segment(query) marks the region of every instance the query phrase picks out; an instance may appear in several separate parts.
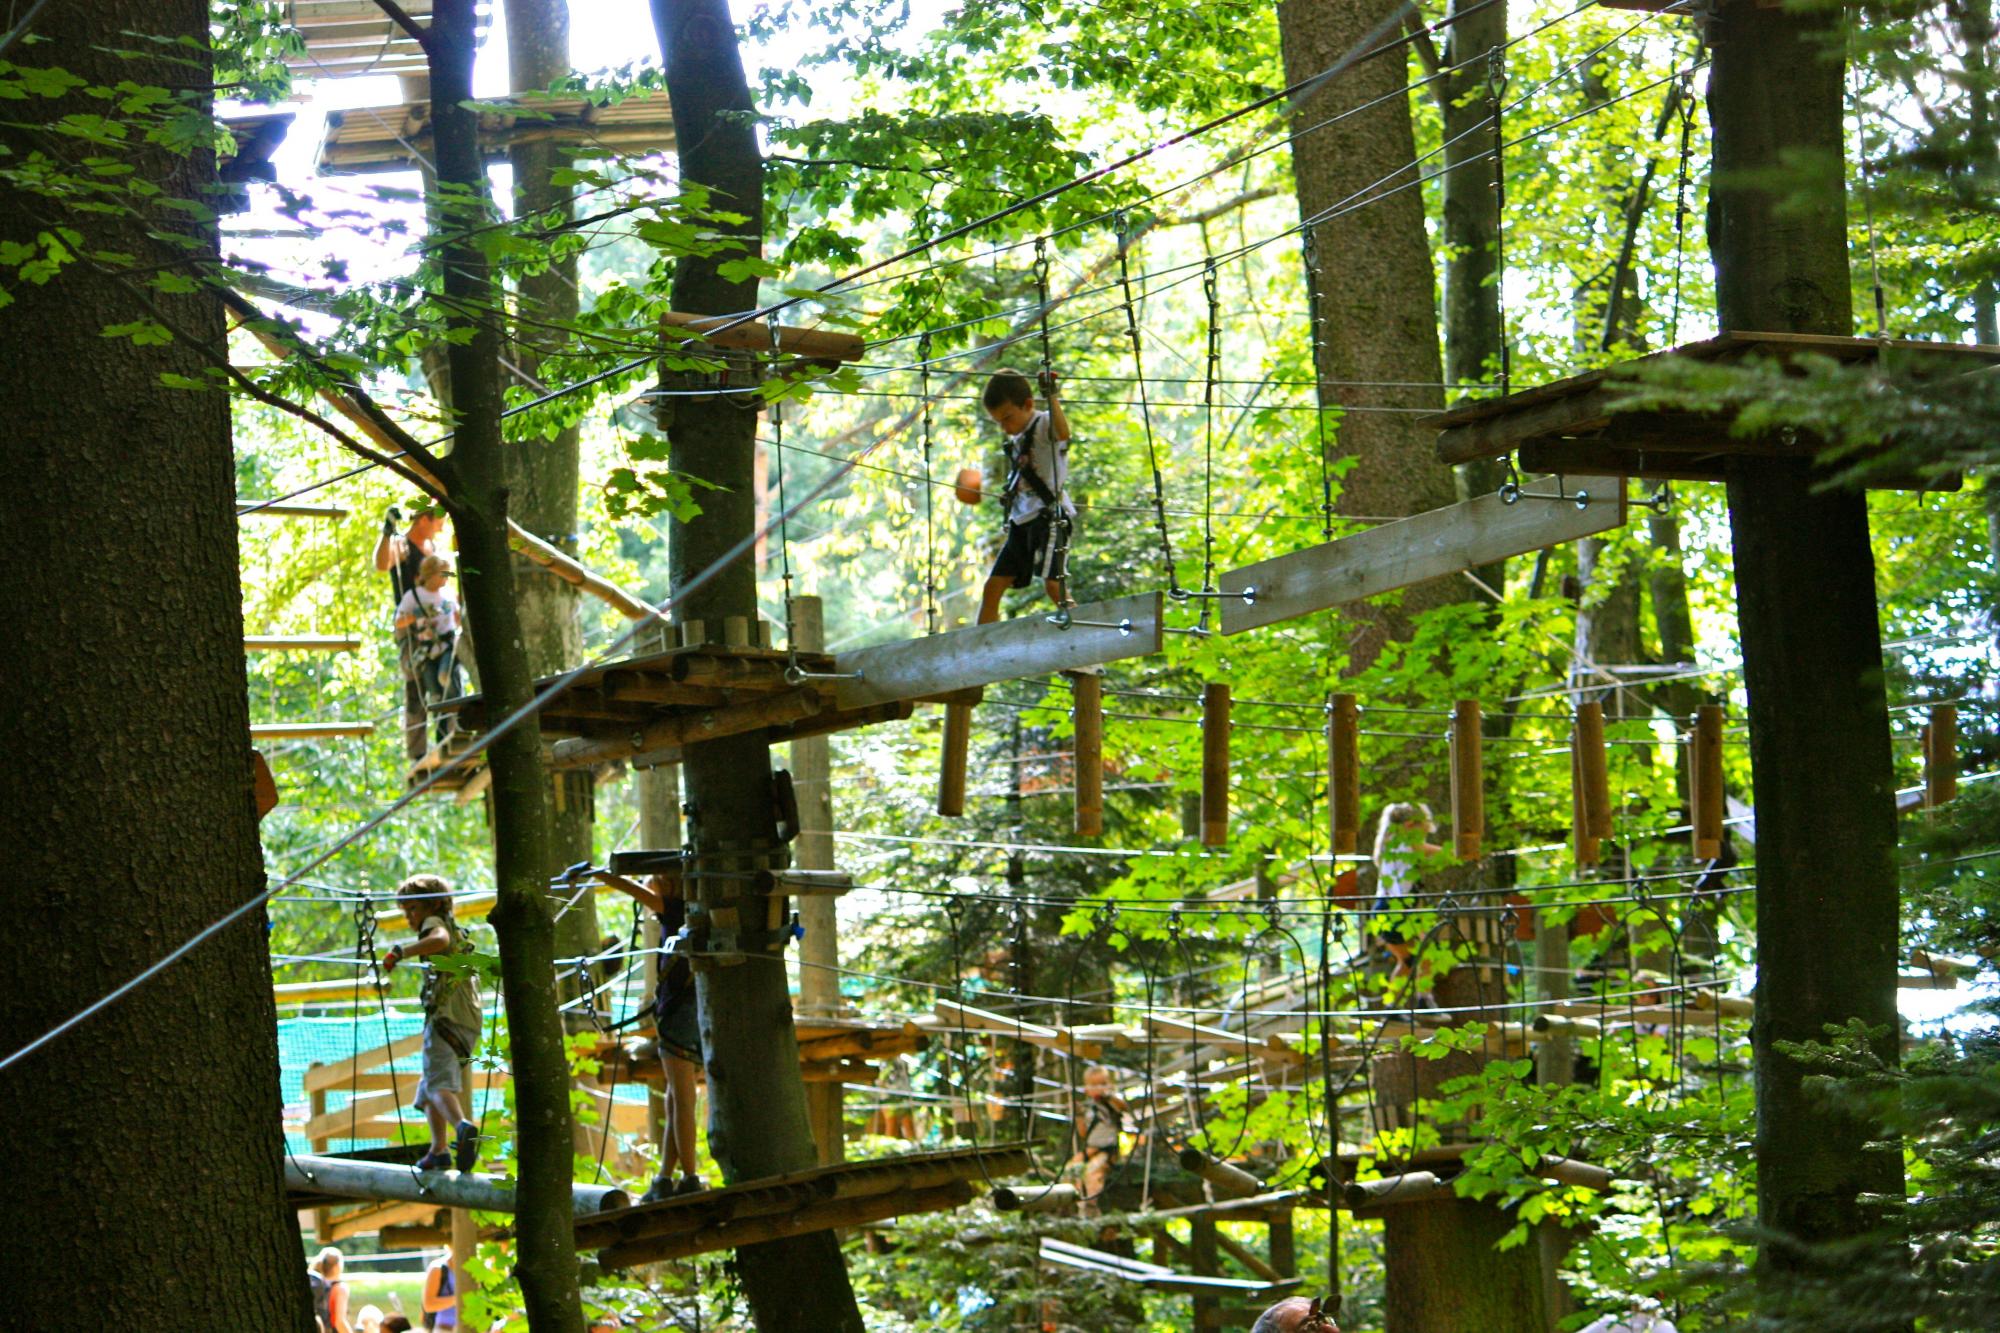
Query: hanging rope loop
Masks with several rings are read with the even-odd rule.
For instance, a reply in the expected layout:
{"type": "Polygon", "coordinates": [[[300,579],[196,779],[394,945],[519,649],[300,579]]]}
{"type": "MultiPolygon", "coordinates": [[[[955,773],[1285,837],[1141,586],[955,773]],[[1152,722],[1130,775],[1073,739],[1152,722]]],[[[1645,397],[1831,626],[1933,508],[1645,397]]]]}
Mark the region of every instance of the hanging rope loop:
{"type": "Polygon", "coordinates": [[[1038,313],[1038,331],[1041,356],[1037,379],[1039,389],[1045,398],[1053,392],[1054,374],[1049,326],[1049,316],[1051,305],[1049,286],[1050,261],[1047,251],[1046,238],[1038,235],[1035,239],[1033,272],[1036,291],[1036,306],[1038,313]]]}
{"type": "Polygon", "coordinates": [[[1114,230],[1117,241],[1121,293],[1134,365],[1134,372],[1153,483],[1155,518],[1168,580],[1168,596],[1177,601],[1187,601],[1190,594],[1180,585],[1164,508],[1164,484],[1152,425],[1144,366],[1141,333],[1137,320],[1129,267],[1131,232],[1127,215],[1120,209],[1114,216],[1114,230]]]}
{"type": "Polygon", "coordinates": [[[1306,294],[1309,313],[1308,325],[1316,409],[1317,446],[1322,496],[1321,501],[1322,537],[1331,540],[1335,512],[1331,487],[1330,454],[1326,434],[1326,406],[1322,374],[1323,318],[1319,297],[1321,268],[1315,227],[1308,225],[1302,229],[1302,255],[1305,271],[1306,294]]]}
{"type": "Polygon", "coordinates": [[[940,609],[938,603],[933,471],[934,403],[931,392],[930,369],[932,354],[932,334],[926,329],[918,340],[919,385],[921,408],[921,437],[923,464],[925,527],[925,605],[927,633],[936,634],[939,629],[940,609]]]}

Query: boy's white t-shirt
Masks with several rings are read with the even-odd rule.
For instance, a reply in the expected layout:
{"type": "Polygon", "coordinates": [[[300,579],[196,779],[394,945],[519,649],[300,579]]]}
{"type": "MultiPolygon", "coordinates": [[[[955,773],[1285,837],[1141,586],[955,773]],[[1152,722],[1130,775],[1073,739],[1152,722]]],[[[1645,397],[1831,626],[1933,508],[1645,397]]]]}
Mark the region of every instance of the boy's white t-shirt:
{"type": "MultiPolygon", "coordinates": [[[[1077,511],[1068,494],[1068,441],[1055,442],[1052,438],[1051,420],[1048,411],[1037,411],[1024,431],[1008,440],[1009,466],[1014,467],[1024,441],[1028,442],[1030,465],[1045,487],[1059,499],[1062,513],[1072,518],[1077,511]]],[[[1012,524],[1024,524],[1046,509],[1046,503],[1024,478],[1016,488],[1009,506],[1008,519],[1012,524]]]]}

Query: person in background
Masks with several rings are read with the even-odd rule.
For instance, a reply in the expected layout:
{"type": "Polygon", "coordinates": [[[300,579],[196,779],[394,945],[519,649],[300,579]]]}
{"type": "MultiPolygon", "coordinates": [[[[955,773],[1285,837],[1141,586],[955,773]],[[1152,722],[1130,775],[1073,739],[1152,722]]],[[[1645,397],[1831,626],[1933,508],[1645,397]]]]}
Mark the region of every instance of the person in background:
{"type": "Polygon", "coordinates": [[[1079,1201],[1080,1215],[1093,1218],[1100,1210],[1099,1199],[1120,1156],[1122,1133],[1130,1106],[1113,1092],[1110,1071],[1103,1066],[1092,1066],[1084,1073],[1083,1086],[1085,1101],[1076,1118],[1075,1128],[1079,1145],[1076,1156],[1082,1161],[1082,1191],[1079,1201]]]}
{"type": "Polygon", "coordinates": [[[1269,1306],[1252,1325],[1251,1333],[1339,1333],[1338,1327],[1331,1315],[1324,1312],[1322,1299],[1310,1299],[1302,1297],[1289,1297],[1269,1306]]]}
{"type": "Polygon", "coordinates": [[[355,1333],[382,1333],[385,1313],[375,1304],[365,1304],[355,1316],[355,1333]]]}
{"type": "MultiPolygon", "coordinates": [[[[1378,874],[1374,912],[1385,913],[1395,910],[1397,899],[1407,899],[1414,893],[1418,878],[1418,867],[1423,858],[1439,854],[1442,848],[1428,840],[1435,827],[1430,808],[1421,802],[1395,802],[1386,807],[1380,816],[1372,855],[1378,874]]],[[[1414,952],[1402,933],[1392,926],[1378,926],[1373,934],[1397,960],[1392,979],[1412,977],[1414,952]]]]}
{"type": "Polygon", "coordinates": [[[447,1247],[443,1254],[429,1266],[426,1275],[422,1301],[423,1325],[428,1330],[459,1328],[459,1315],[453,1250],[447,1247]]]}
{"type": "Polygon", "coordinates": [[[348,1317],[348,1289],[342,1278],[344,1270],[344,1256],[338,1248],[327,1246],[316,1255],[309,1270],[309,1280],[312,1286],[316,1318],[326,1333],[356,1333],[348,1317]]]}
{"type": "MultiPolygon", "coordinates": [[[[420,691],[427,708],[464,693],[464,681],[459,659],[459,607],[449,588],[453,565],[447,557],[432,555],[424,557],[418,568],[418,584],[406,592],[397,609],[394,626],[398,636],[407,636],[409,657],[415,662],[420,691]]],[[[456,727],[456,718],[448,715],[440,723],[438,739],[441,744],[456,727]]]]}
{"type": "MultiPolygon", "coordinates": [[[[695,1083],[702,1056],[693,972],[688,958],[662,956],[658,970],[658,983],[653,1005],[657,1047],[663,1068],[665,1112],[660,1172],[639,1202],[654,1203],[673,1196],[698,1192],[705,1188],[699,1175],[696,1142],[695,1083]]],[[[656,915],[663,944],[681,934],[688,920],[682,878],[678,873],[650,875],[644,884],[610,871],[601,871],[604,883],[630,896],[656,915]]]]}
{"type": "MultiPolygon", "coordinates": [[[[391,506],[385,516],[382,532],[372,556],[375,570],[389,574],[392,586],[392,611],[401,605],[407,593],[418,586],[421,561],[434,553],[434,544],[445,523],[442,509],[427,500],[413,508],[406,532],[399,534],[395,527],[402,519],[401,511],[391,506]]],[[[426,754],[426,714],[417,671],[418,662],[410,652],[404,650],[404,640],[398,636],[398,664],[404,680],[403,725],[406,754],[411,761],[421,760],[426,754]]]]}

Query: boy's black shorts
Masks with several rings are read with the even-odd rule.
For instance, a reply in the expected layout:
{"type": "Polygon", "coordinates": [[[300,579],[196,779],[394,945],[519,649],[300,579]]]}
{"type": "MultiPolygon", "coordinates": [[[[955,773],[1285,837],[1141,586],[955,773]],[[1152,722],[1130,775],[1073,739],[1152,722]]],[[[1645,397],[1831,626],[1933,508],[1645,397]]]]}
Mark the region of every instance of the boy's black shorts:
{"type": "Polygon", "coordinates": [[[1009,578],[1016,588],[1036,582],[1062,578],[1065,574],[1066,552],[1059,549],[1057,524],[1052,511],[1045,509],[1024,524],[1007,523],[1004,543],[989,572],[989,578],[1009,578]]]}

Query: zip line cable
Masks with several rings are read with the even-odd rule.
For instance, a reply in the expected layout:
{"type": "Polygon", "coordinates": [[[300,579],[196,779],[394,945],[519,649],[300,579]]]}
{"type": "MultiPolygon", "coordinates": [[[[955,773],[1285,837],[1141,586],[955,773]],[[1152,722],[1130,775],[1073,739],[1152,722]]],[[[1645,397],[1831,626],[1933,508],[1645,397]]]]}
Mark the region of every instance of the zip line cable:
{"type": "MultiPolygon", "coordinates": [[[[340,838],[292,876],[259,891],[96,1001],[0,1058],[0,1072],[114,1004],[267,901],[270,897],[331,860],[335,855],[374,832],[449,775],[461,769],[540,710],[583,675],[621,652],[655,619],[665,624],[665,613],[749,553],[792,515],[787,509],[747,535],[644,618],[633,622],[603,654],[562,674],[460,754],[452,757],[392,804],[340,838]]],[[[847,474],[849,467],[834,468],[793,507],[803,508],[847,474]]],[[[857,453],[853,461],[861,461],[891,438],[885,433],[857,453]]]]}

